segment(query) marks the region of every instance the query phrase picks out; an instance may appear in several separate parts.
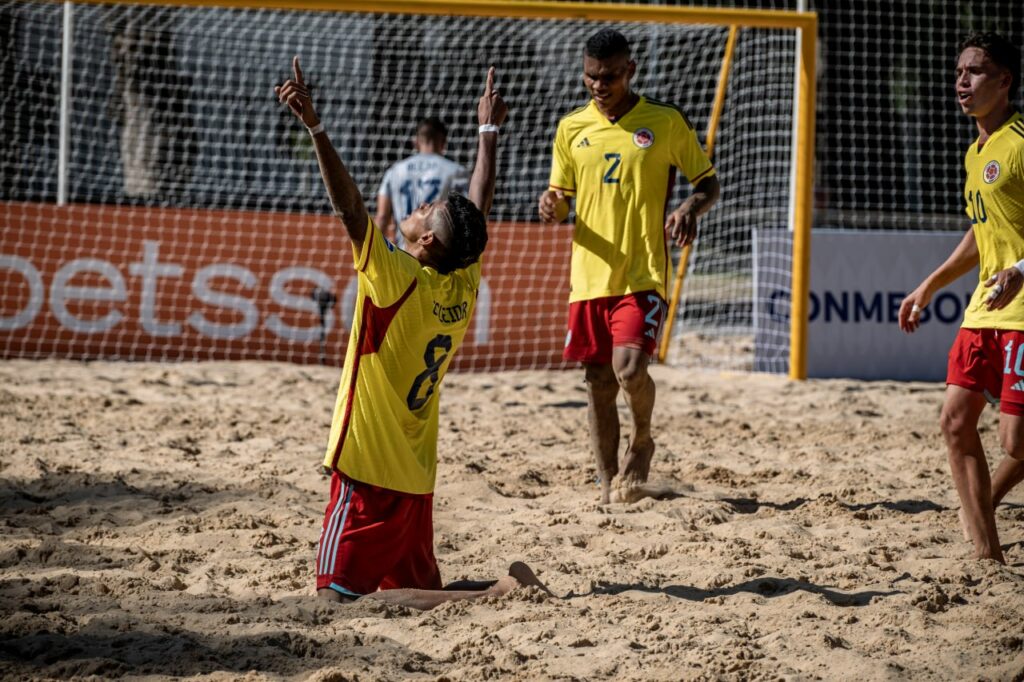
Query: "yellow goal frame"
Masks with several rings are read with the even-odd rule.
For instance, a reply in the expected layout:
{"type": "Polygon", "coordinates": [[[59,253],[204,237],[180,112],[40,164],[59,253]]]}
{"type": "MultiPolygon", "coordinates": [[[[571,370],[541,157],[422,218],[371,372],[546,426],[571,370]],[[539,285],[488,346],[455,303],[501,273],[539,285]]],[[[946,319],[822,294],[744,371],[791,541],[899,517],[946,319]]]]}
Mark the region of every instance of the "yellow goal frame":
{"type": "Polygon", "coordinates": [[[578,19],[608,21],[699,24],[745,28],[794,29],[799,35],[797,122],[793,233],[789,374],[790,379],[804,380],[806,376],[810,251],[810,234],[813,210],[813,191],[815,139],[816,65],[818,19],[815,12],[633,5],[620,3],[590,4],[549,0],[75,0],[81,4],[131,4],[258,9],[497,17],[537,19],[578,19]]]}

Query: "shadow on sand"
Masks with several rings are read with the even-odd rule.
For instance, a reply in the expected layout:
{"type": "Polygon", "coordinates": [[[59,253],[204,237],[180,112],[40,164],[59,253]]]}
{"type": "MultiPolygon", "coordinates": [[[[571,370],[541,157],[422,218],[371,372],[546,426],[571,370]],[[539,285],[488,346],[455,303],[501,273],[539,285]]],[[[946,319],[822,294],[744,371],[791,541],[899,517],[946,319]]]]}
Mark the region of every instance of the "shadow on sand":
{"type": "Polygon", "coordinates": [[[707,590],[689,586],[675,585],[660,587],[643,584],[607,584],[596,587],[591,593],[571,596],[586,596],[593,594],[615,595],[630,591],[636,591],[665,594],[671,597],[698,602],[702,602],[713,597],[735,595],[742,592],[752,593],[764,597],[777,597],[801,591],[820,595],[833,604],[839,606],[866,606],[876,597],[886,597],[902,593],[898,591],[882,591],[870,590],[858,592],[845,592],[803,581],[789,578],[764,577],[727,587],[707,590]]]}
{"type": "MultiPolygon", "coordinates": [[[[926,512],[935,512],[950,511],[950,508],[935,503],[929,500],[904,500],[892,501],[886,500],[868,503],[854,504],[839,502],[840,506],[852,512],[873,510],[880,508],[900,513],[915,514],[926,512]]],[[[737,513],[750,514],[758,512],[762,507],[782,511],[791,511],[819,498],[801,498],[779,503],[748,498],[721,498],[721,502],[731,505],[737,513]]]]}

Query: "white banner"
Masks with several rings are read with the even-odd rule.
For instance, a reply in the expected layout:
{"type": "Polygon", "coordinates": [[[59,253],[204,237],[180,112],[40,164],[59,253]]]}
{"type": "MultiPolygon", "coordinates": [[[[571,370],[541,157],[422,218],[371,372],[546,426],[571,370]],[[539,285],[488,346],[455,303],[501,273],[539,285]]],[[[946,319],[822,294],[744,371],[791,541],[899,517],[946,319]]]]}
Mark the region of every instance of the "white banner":
{"type": "MultiPolygon", "coordinates": [[[[947,258],[962,238],[964,233],[932,232],[841,231],[814,229],[812,237],[808,343],[808,377],[942,381],[945,377],[948,352],[962,321],[964,311],[979,278],[976,269],[937,293],[923,314],[921,327],[911,336],[899,331],[897,320],[901,299],[947,258]]],[[[789,335],[789,279],[780,277],[780,264],[790,263],[791,243],[788,231],[759,231],[755,232],[755,369],[777,369],[781,344],[789,335]]]]}

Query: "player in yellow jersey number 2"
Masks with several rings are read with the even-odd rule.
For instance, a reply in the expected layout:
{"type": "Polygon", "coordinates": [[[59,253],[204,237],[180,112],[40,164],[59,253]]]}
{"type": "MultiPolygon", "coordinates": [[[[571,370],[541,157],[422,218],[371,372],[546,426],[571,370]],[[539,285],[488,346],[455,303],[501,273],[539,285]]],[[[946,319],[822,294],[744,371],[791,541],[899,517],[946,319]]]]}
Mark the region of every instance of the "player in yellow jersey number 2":
{"type": "Polygon", "coordinates": [[[480,281],[480,257],[487,243],[486,222],[494,194],[498,132],[508,110],[495,88],[493,67],[488,73],[484,94],[478,102],[479,136],[477,158],[467,197],[455,194],[417,208],[400,225],[406,244],[404,251],[392,245],[368,216],[358,188],[333,147],[318,117],[296,56],[293,62],[294,77],[275,90],[280,101],[286,104],[311,133],[321,173],[334,212],[351,239],[359,295],[324,464],[331,473],[330,493],[316,559],[317,596],[337,602],[367,597],[424,610],[454,600],[501,595],[524,583],[543,587],[526,565],[516,561],[502,578],[474,589],[443,589],[433,550],[432,500],[436,474],[439,385],[467,329],[480,281]],[[432,314],[437,307],[467,309],[468,315],[443,317],[432,314]]]}
{"type": "Polygon", "coordinates": [[[650,428],[656,387],[648,372],[649,359],[656,347],[665,310],[666,289],[670,268],[666,233],[680,245],[691,243],[696,235],[698,217],[710,209],[719,196],[719,185],[713,166],[705,154],[687,117],[677,107],[632,92],[630,82],[637,69],[626,37],[612,29],[602,29],[589,38],[583,49],[583,80],[592,101],[561,118],[556,134],[549,187],[539,198],[539,215],[547,223],[563,221],[568,214],[567,196],[574,196],[576,213],[572,249],[569,323],[564,358],[584,364],[588,391],[590,439],[601,481],[601,500],[627,502],[668,492],[646,484],[655,447],[650,428]],[[618,482],[620,427],[616,401],[621,387],[631,412],[633,428],[618,482]],[[691,195],[671,214],[664,216],[675,168],[695,187],[691,195]]]}
{"type": "Polygon", "coordinates": [[[979,280],[948,358],[946,395],[940,419],[954,482],[961,501],[961,520],[965,533],[973,540],[976,558],[1004,561],[995,522],[994,507],[1024,476],[1024,296],[1018,295],[1024,282],[1024,119],[1011,105],[1021,82],[1020,50],[1000,35],[988,33],[972,35],[960,45],[955,82],[957,99],[963,113],[975,119],[979,136],[965,154],[966,181],[963,198],[972,225],[950,257],[901,302],[898,325],[909,334],[919,327],[921,313],[936,292],[978,266],[979,280]],[[1000,404],[999,437],[1006,454],[991,480],[977,424],[987,400],[1000,404]]]}

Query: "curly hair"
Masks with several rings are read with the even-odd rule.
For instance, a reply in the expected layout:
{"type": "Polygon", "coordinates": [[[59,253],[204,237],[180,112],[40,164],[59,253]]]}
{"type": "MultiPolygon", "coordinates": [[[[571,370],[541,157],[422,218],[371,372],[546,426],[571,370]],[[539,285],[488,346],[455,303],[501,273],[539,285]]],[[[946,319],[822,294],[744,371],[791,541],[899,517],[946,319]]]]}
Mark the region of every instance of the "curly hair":
{"type": "Polygon", "coordinates": [[[438,271],[444,274],[469,266],[476,262],[485,249],[488,239],[486,218],[477,206],[464,195],[452,193],[447,197],[446,205],[451,222],[452,232],[451,244],[447,248],[438,271]]]}
{"type": "Polygon", "coordinates": [[[1011,101],[1015,99],[1020,85],[1021,77],[1021,54],[1020,49],[1002,35],[992,32],[981,32],[971,34],[958,45],[958,56],[966,49],[972,47],[983,49],[994,64],[1011,72],[1011,84],[1009,90],[1009,97],[1011,101]]]}

